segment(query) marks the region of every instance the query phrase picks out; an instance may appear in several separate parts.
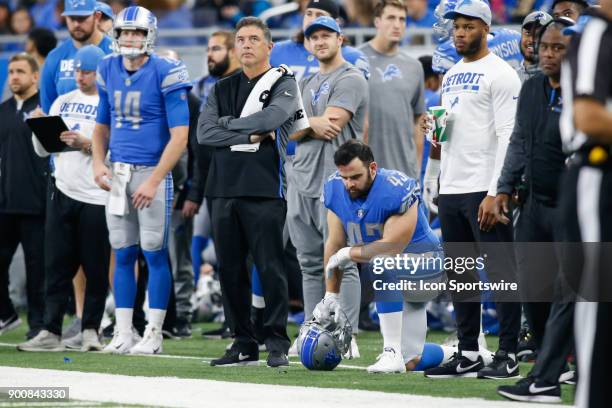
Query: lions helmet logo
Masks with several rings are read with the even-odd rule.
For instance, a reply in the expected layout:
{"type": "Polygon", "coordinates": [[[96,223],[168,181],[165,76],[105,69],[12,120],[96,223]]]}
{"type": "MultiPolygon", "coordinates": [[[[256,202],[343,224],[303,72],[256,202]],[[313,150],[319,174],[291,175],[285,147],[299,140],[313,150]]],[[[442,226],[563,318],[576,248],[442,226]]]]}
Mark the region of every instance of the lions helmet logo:
{"type": "Polygon", "coordinates": [[[71,0],[70,3],[71,8],[76,8],[80,6],[85,6],[86,4],[86,0],[71,0]]]}
{"type": "Polygon", "coordinates": [[[394,78],[402,79],[403,77],[401,71],[397,65],[393,64],[388,64],[384,71],[379,68],[376,68],[379,73],[381,77],[383,82],[391,81],[394,78]]]}

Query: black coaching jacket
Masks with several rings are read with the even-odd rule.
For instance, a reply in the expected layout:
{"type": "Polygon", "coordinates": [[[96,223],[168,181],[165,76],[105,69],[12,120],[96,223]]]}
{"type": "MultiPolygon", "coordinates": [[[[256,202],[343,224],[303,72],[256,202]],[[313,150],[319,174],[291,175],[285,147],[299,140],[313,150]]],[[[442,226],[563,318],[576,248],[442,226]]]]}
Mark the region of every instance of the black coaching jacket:
{"type": "Polygon", "coordinates": [[[45,211],[45,202],[48,168],[48,158],[40,158],[34,151],[32,140],[32,132],[24,121],[39,104],[39,94],[37,93],[24,102],[20,110],[17,110],[17,104],[14,96],[0,104],[0,213],[32,215],[43,215],[45,211]]]}

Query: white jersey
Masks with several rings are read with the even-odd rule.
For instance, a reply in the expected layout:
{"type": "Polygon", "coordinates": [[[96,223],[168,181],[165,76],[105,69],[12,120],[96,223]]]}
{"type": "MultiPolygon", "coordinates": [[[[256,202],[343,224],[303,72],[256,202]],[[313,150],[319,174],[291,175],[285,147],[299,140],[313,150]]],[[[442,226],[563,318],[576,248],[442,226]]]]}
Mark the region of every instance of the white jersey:
{"type": "MultiPolygon", "coordinates": [[[[106,205],[108,193],[95,184],[92,165],[92,156],[79,151],[71,151],[57,154],[53,154],[54,176],[56,181],[56,187],[67,196],[75,200],[94,205],[106,205]]],[[[53,102],[48,115],[55,116],[60,115],[70,130],[78,131],[86,137],[91,139],[95,125],[99,99],[99,95],[86,95],[78,89],[60,96],[53,102]]]]}
{"type": "Polygon", "coordinates": [[[510,137],[513,129],[517,104],[521,83],[516,71],[502,59],[491,52],[486,57],[474,62],[466,62],[462,59],[445,74],[442,85],[441,104],[448,111],[447,132],[448,139],[442,146],[440,185],[440,194],[460,194],[487,191],[488,195],[496,196],[497,182],[500,175],[510,137]]]}

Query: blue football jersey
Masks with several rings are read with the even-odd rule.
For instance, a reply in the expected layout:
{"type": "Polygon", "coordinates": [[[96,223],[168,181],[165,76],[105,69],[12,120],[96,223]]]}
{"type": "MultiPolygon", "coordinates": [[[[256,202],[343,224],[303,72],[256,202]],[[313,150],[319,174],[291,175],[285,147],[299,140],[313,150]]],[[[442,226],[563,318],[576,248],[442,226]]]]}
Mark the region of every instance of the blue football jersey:
{"type": "Polygon", "coordinates": [[[130,75],[125,68],[120,55],[111,55],[104,58],[99,65],[97,79],[100,92],[106,92],[110,110],[110,144],[111,162],[122,162],[131,164],[152,166],[157,164],[170,137],[169,131],[172,112],[166,112],[165,96],[174,91],[184,89],[187,93],[192,87],[186,67],[182,62],[152,54],[142,67],[130,75]]]}
{"type": "MultiPolygon", "coordinates": [[[[319,71],[319,64],[317,59],[307,51],[303,44],[292,40],[287,40],[275,44],[272,50],[270,60],[272,66],[276,67],[282,64],[288,65],[293,72],[298,83],[302,78],[310,76],[319,71]]],[[[344,46],[341,48],[344,59],[355,66],[362,71],[367,80],[369,77],[369,64],[368,60],[362,51],[350,46],[344,46]]]]}
{"type": "MultiPolygon", "coordinates": [[[[50,52],[45,61],[42,71],[40,83],[40,101],[42,110],[48,113],[51,106],[55,99],[59,96],[75,90],[77,87],[74,76],[75,68],[74,58],[79,49],[75,47],[71,38],[69,38],[62,43],[50,52]]],[[[112,41],[110,37],[104,36],[102,40],[97,46],[106,54],[110,54],[112,41]]]]}
{"type": "MultiPolygon", "coordinates": [[[[492,31],[488,41],[488,46],[489,50],[510,64],[515,70],[520,68],[523,62],[523,57],[520,50],[520,32],[508,29],[503,28],[492,31]]],[[[432,59],[432,69],[436,72],[444,74],[462,58],[457,53],[452,38],[439,44],[434,53],[432,59]]]]}
{"type": "Polygon", "coordinates": [[[422,253],[441,250],[441,246],[438,238],[430,228],[426,216],[419,205],[421,199],[419,186],[417,181],[398,171],[379,168],[367,198],[351,199],[338,172],[330,176],[324,187],[324,193],[322,199],[326,208],[335,213],[342,222],[350,246],[366,244],[382,239],[384,226],[387,219],[393,215],[402,214],[414,205],[418,205],[418,213],[417,224],[411,240],[404,252],[415,253],[422,253]]]}

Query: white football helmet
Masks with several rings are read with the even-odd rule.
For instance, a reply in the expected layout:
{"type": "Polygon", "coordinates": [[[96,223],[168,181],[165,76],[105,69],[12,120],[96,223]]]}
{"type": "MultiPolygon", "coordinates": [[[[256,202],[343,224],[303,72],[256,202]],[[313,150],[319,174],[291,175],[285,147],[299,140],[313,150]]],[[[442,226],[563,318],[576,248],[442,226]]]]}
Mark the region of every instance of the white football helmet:
{"type": "Polygon", "coordinates": [[[132,6],[124,9],[118,13],[114,21],[112,32],[113,38],[112,51],[128,58],[134,58],[143,55],[148,55],[152,53],[157,34],[157,19],[153,13],[145,8],[137,6],[132,6]],[[140,48],[128,47],[121,46],[119,42],[120,33],[124,30],[141,30],[146,32],[146,36],[140,48]]]}

